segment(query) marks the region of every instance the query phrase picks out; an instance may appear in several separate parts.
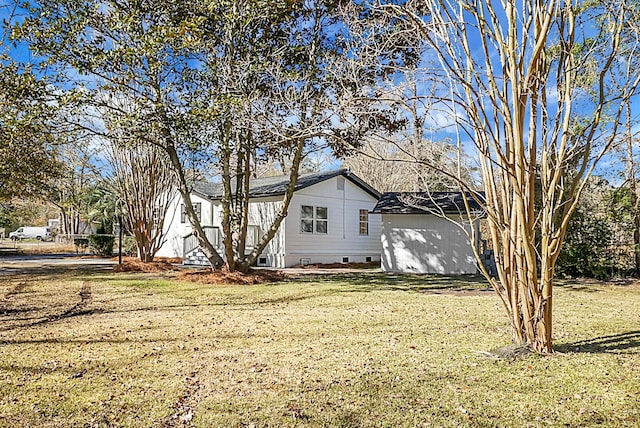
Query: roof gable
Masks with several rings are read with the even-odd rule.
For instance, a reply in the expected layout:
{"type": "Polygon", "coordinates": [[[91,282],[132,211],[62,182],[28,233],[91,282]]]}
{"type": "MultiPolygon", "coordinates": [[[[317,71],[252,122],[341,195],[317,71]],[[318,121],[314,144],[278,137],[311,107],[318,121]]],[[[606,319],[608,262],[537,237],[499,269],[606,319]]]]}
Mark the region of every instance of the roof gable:
{"type": "Polygon", "coordinates": [[[484,211],[483,206],[479,202],[483,202],[485,198],[484,192],[476,192],[473,194],[469,192],[461,193],[463,192],[387,192],[382,194],[371,213],[388,214],[457,214],[466,212],[464,198],[467,199],[469,206],[472,211],[484,211]]]}
{"type": "MultiPolygon", "coordinates": [[[[295,187],[294,192],[311,186],[333,178],[339,176],[343,176],[364,191],[376,199],[380,198],[380,193],[357,176],[346,169],[340,169],[331,171],[303,174],[299,176],[295,187]]],[[[254,179],[250,181],[249,194],[250,198],[255,198],[275,196],[281,196],[285,194],[287,190],[289,182],[289,175],[276,176],[254,179]]],[[[221,183],[195,182],[193,185],[194,192],[211,199],[220,199],[223,194],[223,187],[221,183]]]]}

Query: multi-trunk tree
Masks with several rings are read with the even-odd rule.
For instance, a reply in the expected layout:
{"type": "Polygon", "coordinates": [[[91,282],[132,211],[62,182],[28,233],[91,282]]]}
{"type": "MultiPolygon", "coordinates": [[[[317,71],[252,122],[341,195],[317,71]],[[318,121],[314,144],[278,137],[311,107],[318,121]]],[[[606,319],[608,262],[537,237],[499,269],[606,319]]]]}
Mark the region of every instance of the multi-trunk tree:
{"type": "Polygon", "coordinates": [[[358,132],[341,124],[339,102],[342,89],[328,67],[339,53],[341,24],[333,1],[186,1],[155,2],[147,1],[106,1],[98,5],[88,1],[43,1],[32,1],[30,14],[16,33],[28,40],[34,51],[60,67],[65,76],[71,69],[80,76],[89,75],[83,89],[91,95],[93,106],[112,109],[112,114],[134,115],[138,126],[131,130],[131,139],[141,143],[158,146],[166,153],[195,236],[213,268],[248,269],[272,237],[286,214],[302,161],[311,148],[328,147],[339,148],[344,141],[355,143],[358,132]],[[249,182],[256,164],[264,160],[280,157],[284,152],[291,160],[289,171],[290,184],[277,215],[251,252],[245,247],[248,221],[249,182]],[[186,172],[204,164],[214,164],[225,192],[222,198],[224,254],[220,254],[208,239],[194,209],[191,199],[192,181],[186,172]],[[136,112],[117,111],[105,99],[136,99],[136,112]]]}
{"type": "Polygon", "coordinates": [[[318,1],[281,3],[268,2],[226,2],[211,12],[203,27],[204,68],[198,77],[208,83],[205,97],[195,100],[206,114],[207,137],[215,142],[215,161],[222,179],[222,222],[225,258],[228,269],[246,271],[255,261],[275,234],[287,213],[298,176],[307,153],[323,146],[338,145],[347,137],[335,129],[341,120],[336,100],[340,95],[340,88],[326,67],[338,57],[338,43],[334,35],[340,17],[332,12],[333,2],[318,1]],[[286,173],[289,177],[289,185],[273,220],[261,233],[257,243],[250,249],[245,246],[249,222],[250,179],[254,178],[258,166],[275,159],[286,159],[286,173]]]}
{"type": "Polygon", "coordinates": [[[156,146],[150,145],[130,143],[124,145],[121,141],[111,140],[108,152],[108,160],[112,173],[110,184],[111,191],[116,202],[118,214],[126,223],[126,229],[132,234],[136,244],[139,259],[143,262],[151,262],[165,241],[165,220],[170,224],[174,220],[170,215],[169,208],[175,197],[174,191],[175,183],[173,172],[168,166],[168,160],[165,152],[156,146]]]}
{"type": "Polygon", "coordinates": [[[455,119],[459,146],[476,146],[486,199],[485,206],[497,269],[497,278],[482,270],[500,298],[511,321],[515,341],[543,353],[553,351],[552,320],[554,271],[571,215],[577,206],[578,198],[595,166],[615,142],[624,109],[636,91],[640,75],[630,60],[637,52],[638,34],[630,28],[638,11],[634,2],[603,2],[541,1],[537,0],[493,2],[479,1],[427,1],[418,4],[384,5],[379,10],[412,25],[427,53],[432,71],[441,74],[443,83],[434,92],[443,106],[449,104],[450,115],[455,119]]]}
{"type": "Polygon", "coordinates": [[[140,110],[135,100],[121,98],[106,100],[98,115],[104,128],[100,136],[94,135],[104,143],[103,154],[107,163],[108,179],[104,182],[114,206],[114,213],[123,223],[122,227],[132,235],[136,244],[138,257],[143,262],[151,262],[166,239],[165,230],[173,221],[169,208],[175,199],[175,176],[166,153],[159,144],[153,144],[154,140],[161,140],[145,124],[140,122],[139,114],[140,110]],[[145,130],[144,139],[140,138],[140,134],[138,130],[145,130]]]}

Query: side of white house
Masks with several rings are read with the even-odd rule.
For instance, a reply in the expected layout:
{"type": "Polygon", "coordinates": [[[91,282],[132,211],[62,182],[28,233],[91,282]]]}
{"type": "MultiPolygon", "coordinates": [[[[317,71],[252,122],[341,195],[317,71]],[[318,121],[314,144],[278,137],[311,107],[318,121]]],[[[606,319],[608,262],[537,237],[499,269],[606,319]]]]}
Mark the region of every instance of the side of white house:
{"type": "MultiPolygon", "coordinates": [[[[253,225],[252,232],[247,234],[247,246],[252,248],[254,244],[264,235],[274,222],[283,205],[282,196],[277,197],[261,198],[250,201],[249,208],[249,224],[253,225]]],[[[286,242],[285,241],[285,221],[282,221],[279,228],[272,239],[257,259],[257,266],[285,267],[286,242]]]]}
{"type": "MultiPolygon", "coordinates": [[[[163,228],[166,240],[155,256],[172,258],[183,257],[183,252],[184,238],[191,233],[192,227],[188,219],[184,213],[184,205],[181,197],[175,197],[172,201],[165,215],[165,221],[163,228]]],[[[202,226],[214,226],[214,221],[215,217],[214,207],[211,201],[196,194],[192,194],[192,201],[197,212],[201,213],[200,214],[202,226]]]]}
{"type": "Polygon", "coordinates": [[[302,264],[356,262],[379,261],[381,251],[380,238],[381,224],[380,215],[369,213],[376,204],[377,198],[373,196],[343,176],[337,176],[296,191],[289,207],[285,230],[286,253],[285,262],[286,267],[302,264]]]}
{"type": "MultiPolygon", "coordinates": [[[[182,198],[176,198],[168,210],[166,218],[173,218],[172,222],[165,222],[164,229],[166,240],[156,255],[160,257],[182,258],[188,255],[184,251],[189,252],[195,248],[185,248],[185,243],[192,231],[192,227],[188,218],[184,213],[184,206],[182,198]]],[[[251,201],[249,207],[249,221],[250,227],[247,234],[247,248],[252,249],[262,235],[266,232],[266,228],[272,223],[282,204],[281,197],[273,197],[271,198],[262,198],[251,201]]],[[[224,250],[222,240],[222,209],[220,201],[207,199],[197,194],[192,194],[192,201],[197,214],[199,213],[201,223],[210,240],[224,259],[224,250]]],[[[281,227],[266,248],[261,256],[263,266],[284,266],[284,236],[283,227],[281,227]]],[[[195,255],[202,261],[202,255],[195,255]]]]}
{"type": "MultiPolygon", "coordinates": [[[[478,273],[477,264],[468,234],[470,225],[466,225],[466,232],[453,222],[445,218],[425,213],[426,214],[382,214],[382,229],[381,233],[382,251],[381,267],[384,272],[428,273],[443,274],[474,274],[478,273]]],[[[473,227],[478,227],[477,221],[473,227]]]]}
{"type": "MultiPolygon", "coordinates": [[[[380,261],[381,247],[380,239],[381,225],[380,215],[370,213],[377,203],[378,193],[346,170],[302,175],[288,209],[288,213],[275,235],[257,259],[257,266],[288,267],[300,264],[380,261]]],[[[249,227],[246,246],[247,251],[251,251],[268,230],[281,210],[288,177],[275,177],[255,180],[251,191],[255,192],[249,204],[249,227]]],[[[169,211],[174,220],[164,226],[167,239],[157,255],[167,257],[182,257],[185,264],[205,264],[206,260],[192,234],[192,227],[183,212],[184,206],[181,198],[176,198],[169,211]]],[[[220,190],[214,183],[202,184],[191,196],[206,233],[223,258],[221,204],[218,198],[220,190]]]]}

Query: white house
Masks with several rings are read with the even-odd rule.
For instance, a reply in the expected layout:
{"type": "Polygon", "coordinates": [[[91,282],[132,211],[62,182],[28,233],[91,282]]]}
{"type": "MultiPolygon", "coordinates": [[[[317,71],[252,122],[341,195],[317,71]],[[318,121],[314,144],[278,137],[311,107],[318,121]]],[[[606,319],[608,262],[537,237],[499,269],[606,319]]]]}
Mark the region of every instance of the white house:
{"type": "MultiPolygon", "coordinates": [[[[465,210],[462,192],[422,192],[402,193],[391,192],[382,194],[372,213],[381,214],[382,220],[381,242],[382,246],[381,266],[383,271],[390,272],[452,274],[478,274],[477,264],[472,245],[479,249],[479,219],[472,222],[463,221],[465,210]],[[476,242],[470,241],[471,226],[476,229],[476,242]]],[[[471,195],[465,194],[470,206],[480,216],[483,210],[471,195]]],[[[483,199],[482,193],[475,196],[483,199]]]]}
{"type": "MultiPolygon", "coordinates": [[[[288,212],[275,236],[258,258],[258,266],[289,267],[300,264],[379,261],[381,252],[380,241],[381,222],[379,216],[370,214],[380,194],[374,189],[349,171],[345,169],[301,175],[298,179],[288,212]]],[[[251,248],[272,222],[282,203],[282,199],[288,185],[288,176],[254,179],[250,184],[249,222],[251,226],[247,239],[247,248],[251,248]]],[[[166,241],[156,256],[182,257],[185,264],[207,264],[206,260],[197,245],[181,199],[177,198],[166,217],[173,220],[165,225],[166,241]]],[[[221,205],[222,187],[219,183],[194,182],[192,200],[208,237],[222,256],[222,209],[221,205]]]]}

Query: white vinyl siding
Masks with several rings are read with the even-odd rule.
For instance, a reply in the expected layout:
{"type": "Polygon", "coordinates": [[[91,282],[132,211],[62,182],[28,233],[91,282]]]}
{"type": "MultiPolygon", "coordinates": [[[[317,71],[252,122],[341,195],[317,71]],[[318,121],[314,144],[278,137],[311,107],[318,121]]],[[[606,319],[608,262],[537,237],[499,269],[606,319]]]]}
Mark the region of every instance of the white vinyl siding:
{"type": "MultiPolygon", "coordinates": [[[[370,211],[375,205],[377,201],[375,197],[369,194],[349,180],[342,177],[335,177],[295,192],[287,210],[287,214],[274,237],[259,256],[259,264],[276,267],[284,267],[296,265],[305,260],[309,263],[334,263],[347,259],[351,262],[364,262],[368,260],[380,260],[381,247],[380,238],[381,223],[379,215],[369,215],[368,224],[368,235],[360,235],[360,210],[370,211]],[[313,207],[312,215],[313,225],[312,233],[302,231],[302,205],[313,207]]],[[[249,224],[259,226],[252,236],[254,243],[262,237],[283,207],[281,195],[257,199],[252,199],[249,205],[249,224]]],[[[168,239],[158,255],[171,257],[182,256],[183,238],[191,232],[191,226],[185,217],[186,223],[180,223],[182,201],[176,197],[176,202],[169,211],[168,221],[173,220],[173,225],[165,224],[165,228],[170,228],[168,239]]],[[[202,198],[195,194],[191,196],[195,203],[201,203],[201,215],[203,226],[221,227],[221,211],[220,202],[202,198]]]]}
{"type": "Polygon", "coordinates": [[[344,181],[344,190],[337,190],[339,176],[295,192],[285,222],[291,226],[286,228],[286,266],[301,264],[303,259],[310,263],[330,263],[341,262],[345,256],[352,262],[365,262],[368,256],[371,260],[379,260],[381,251],[380,234],[381,227],[380,215],[368,215],[368,235],[360,235],[360,210],[370,211],[375,206],[377,199],[364,191],[349,180],[344,181]],[[302,206],[327,207],[327,233],[316,233],[302,232],[302,206]]]}
{"type": "MultiPolygon", "coordinates": [[[[182,257],[183,238],[192,232],[192,227],[185,214],[184,223],[182,221],[184,210],[184,204],[181,198],[176,196],[173,200],[165,216],[163,227],[166,236],[166,240],[156,255],[160,257],[182,257]]],[[[198,206],[203,226],[211,226],[210,222],[212,209],[211,202],[194,194],[192,200],[194,207],[198,206]]]]}
{"type": "MultiPolygon", "coordinates": [[[[260,239],[263,234],[267,233],[267,228],[271,226],[282,208],[282,197],[270,197],[270,198],[253,199],[249,206],[249,223],[253,225],[259,225],[259,230],[256,239],[260,239]]],[[[267,245],[260,257],[267,260],[265,263],[258,263],[263,266],[284,267],[285,251],[285,229],[286,231],[285,221],[283,221],[272,239],[267,245]]]]}

